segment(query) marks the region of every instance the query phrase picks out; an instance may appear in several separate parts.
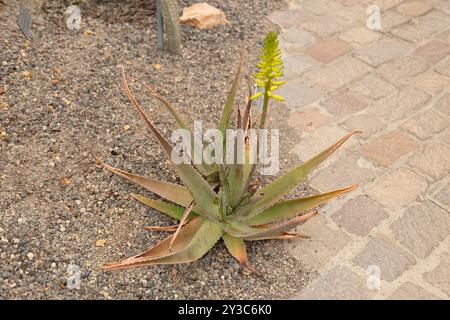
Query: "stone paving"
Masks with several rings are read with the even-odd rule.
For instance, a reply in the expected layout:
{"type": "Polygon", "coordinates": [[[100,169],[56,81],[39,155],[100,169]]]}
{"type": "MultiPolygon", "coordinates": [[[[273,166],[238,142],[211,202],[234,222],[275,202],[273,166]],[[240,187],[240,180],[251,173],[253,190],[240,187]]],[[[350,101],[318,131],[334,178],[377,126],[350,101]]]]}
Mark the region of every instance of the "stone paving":
{"type": "Polygon", "coordinates": [[[303,225],[299,230],[313,238],[287,244],[294,254],[304,263],[319,271],[319,277],[295,297],[302,299],[328,298],[333,299],[450,299],[450,13],[450,0],[424,0],[416,1],[394,0],[298,0],[289,2],[289,8],[270,14],[269,19],[281,29],[281,45],[285,58],[287,84],[279,90],[290,110],[289,124],[297,129],[299,142],[293,150],[301,160],[305,160],[349,131],[360,130],[364,132],[338,152],[310,177],[309,184],[318,191],[326,191],[356,183],[361,186],[358,190],[320,209],[322,214],[303,225]],[[367,9],[372,3],[381,9],[381,30],[373,31],[366,27],[367,9]]]}

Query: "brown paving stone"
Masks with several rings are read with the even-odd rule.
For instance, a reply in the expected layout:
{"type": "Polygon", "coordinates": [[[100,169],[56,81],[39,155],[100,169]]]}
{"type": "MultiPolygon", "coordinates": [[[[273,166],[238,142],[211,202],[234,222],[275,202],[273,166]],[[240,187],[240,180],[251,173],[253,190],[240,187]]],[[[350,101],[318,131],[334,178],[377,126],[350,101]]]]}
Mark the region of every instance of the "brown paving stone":
{"type": "Polygon", "coordinates": [[[411,45],[401,41],[388,38],[384,38],[371,44],[364,48],[355,51],[355,57],[373,66],[377,66],[387,62],[405,55],[410,52],[413,48],[411,45]]]}
{"type": "Polygon", "coordinates": [[[450,116],[450,94],[446,94],[438,100],[434,106],[434,109],[438,110],[440,112],[449,116],[450,116]]]}
{"type": "Polygon", "coordinates": [[[351,90],[373,100],[377,100],[384,97],[389,96],[395,93],[397,89],[392,85],[388,82],[384,80],[373,74],[368,74],[361,79],[357,81],[350,85],[351,90]]]}
{"type": "Polygon", "coordinates": [[[354,184],[363,185],[375,177],[378,171],[359,166],[358,161],[359,157],[354,154],[344,154],[325,168],[320,170],[310,181],[310,185],[321,191],[328,191],[349,186],[354,184]]]}
{"type": "Polygon", "coordinates": [[[394,292],[388,299],[391,300],[435,300],[439,298],[428,292],[423,288],[419,286],[409,282],[405,282],[396,290],[394,292]]]}
{"type": "Polygon", "coordinates": [[[305,74],[305,79],[306,79],[318,85],[326,90],[336,90],[360,77],[371,70],[371,67],[358,60],[348,56],[342,56],[328,65],[316,70],[311,70],[305,74]]]}
{"type": "Polygon", "coordinates": [[[409,160],[409,165],[414,168],[416,168],[430,176],[435,181],[440,179],[446,175],[450,174],[450,145],[441,142],[437,142],[433,141],[426,144],[422,153],[417,154],[409,160]]]}
{"type": "Polygon", "coordinates": [[[450,56],[447,57],[443,59],[438,63],[434,66],[435,71],[447,77],[450,77],[450,56]]]}
{"type": "Polygon", "coordinates": [[[384,209],[372,200],[364,196],[360,196],[349,201],[339,210],[332,215],[333,219],[339,226],[344,228],[347,231],[362,236],[367,236],[374,227],[378,226],[380,222],[389,216],[385,209],[384,209]]]}
{"type": "Polygon", "coordinates": [[[412,56],[422,60],[429,64],[434,64],[436,63],[445,57],[450,54],[450,44],[442,41],[437,40],[433,40],[416,49],[412,54],[412,56]]]}
{"type": "Polygon", "coordinates": [[[422,73],[428,69],[429,65],[425,62],[413,57],[406,57],[381,66],[376,69],[376,73],[382,77],[386,80],[396,85],[401,81],[407,78],[412,77],[418,74],[422,73]]]}
{"type": "Polygon", "coordinates": [[[331,38],[327,39],[321,40],[314,45],[308,48],[305,52],[314,59],[323,63],[328,63],[345,54],[351,50],[351,46],[348,43],[338,39],[331,38]]]}
{"type": "Polygon", "coordinates": [[[360,300],[365,299],[369,299],[373,293],[367,287],[367,280],[356,274],[347,267],[340,266],[336,266],[324,273],[323,273],[306,288],[301,293],[297,298],[302,300],[319,299],[341,300],[354,299],[360,300]]]}
{"type": "Polygon", "coordinates": [[[382,177],[373,185],[366,190],[368,195],[386,208],[393,210],[397,210],[414,202],[420,194],[421,194],[427,189],[427,182],[422,178],[410,170],[405,168],[401,168],[389,173],[382,177]]]}
{"type": "Polygon", "coordinates": [[[409,80],[410,83],[424,90],[433,95],[437,95],[450,85],[450,80],[443,76],[433,71],[431,71],[420,74],[414,78],[409,80]]]}
{"type": "Polygon", "coordinates": [[[293,242],[288,244],[290,250],[299,260],[316,269],[320,268],[336,255],[340,250],[350,242],[350,237],[341,230],[336,230],[331,228],[326,219],[322,216],[318,215],[309,220],[304,224],[296,229],[299,232],[306,235],[311,235],[311,238],[293,242]]]}
{"type": "Polygon", "coordinates": [[[417,143],[413,139],[401,132],[392,132],[385,134],[366,144],[361,147],[361,153],[368,159],[385,166],[390,166],[394,164],[398,159],[407,154],[411,152],[417,147],[417,143]]]}
{"type": "Polygon", "coordinates": [[[450,118],[445,118],[437,112],[431,109],[415,117],[410,119],[403,124],[402,128],[408,131],[416,136],[421,139],[427,139],[431,137],[442,130],[450,124],[450,118]]]}
{"type": "Polygon", "coordinates": [[[359,45],[366,45],[377,40],[381,37],[381,34],[377,32],[371,30],[365,27],[355,27],[357,28],[350,29],[339,35],[339,39],[340,39],[349,43],[355,43],[359,45]]]}
{"type": "Polygon", "coordinates": [[[433,11],[425,15],[417,18],[416,18],[414,22],[407,23],[399,26],[391,30],[392,34],[405,40],[418,43],[423,40],[427,39],[433,35],[447,28],[450,18],[444,14],[437,11],[433,11]]]}
{"type": "Polygon", "coordinates": [[[450,295],[450,255],[447,253],[441,255],[440,264],[433,270],[424,274],[424,279],[429,283],[437,287],[443,291],[448,295],[450,295]]]}
{"type": "Polygon", "coordinates": [[[354,261],[363,268],[366,269],[370,266],[379,266],[382,280],[391,281],[395,280],[398,277],[405,271],[410,268],[416,263],[416,259],[412,255],[389,239],[380,236],[371,239],[365,248],[356,257],[354,261]]]}
{"type": "Polygon", "coordinates": [[[414,17],[422,15],[432,10],[432,6],[422,1],[412,1],[404,3],[397,7],[397,11],[402,14],[408,16],[414,17]]]}
{"type": "Polygon", "coordinates": [[[303,110],[292,113],[288,120],[288,124],[302,132],[308,132],[316,129],[329,122],[329,117],[323,113],[317,108],[311,107],[303,110]]]}
{"type": "Polygon", "coordinates": [[[361,131],[360,137],[365,138],[370,137],[374,133],[379,131],[385,128],[386,126],[384,122],[372,116],[366,115],[358,115],[351,117],[346,120],[344,124],[352,131],[361,131]]]}
{"type": "Polygon", "coordinates": [[[321,101],[321,105],[330,113],[336,116],[341,117],[351,114],[355,113],[365,108],[367,104],[359,95],[351,92],[345,92],[337,94],[322,102],[321,101]]]}
{"type": "Polygon", "coordinates": [[[378,100],[377,102],[366,108],[368,114],[380,117],[385,121],[394,121],[406,118],[408,116],[417,111],[430,100],[431,96],[424,91],[416,87],[409,85],[401,85],[397,93],[392,96],[378,100]]]}
{"type": "Polygon", "coordinates": [[[390,225],[395,239],[419,258],[426,258],[439,244],[443,240],[450,234],[450,215],[438,206],[430,201],[427,201],[411,207],[397,220],[390,225]]]}

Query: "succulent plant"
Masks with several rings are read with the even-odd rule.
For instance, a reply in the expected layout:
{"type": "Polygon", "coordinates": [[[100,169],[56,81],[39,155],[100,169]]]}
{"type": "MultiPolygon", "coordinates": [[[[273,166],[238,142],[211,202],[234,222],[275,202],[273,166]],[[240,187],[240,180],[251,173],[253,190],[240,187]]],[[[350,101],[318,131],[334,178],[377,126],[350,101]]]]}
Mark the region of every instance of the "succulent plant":
{"type": "MultiPolygon", "coordinates": [[[[251,270],[248,261],[246,246],[247,241],[270,239],[295,239],[303,236],[290,231],[316,214],[317,210],[310,210],[335,197],[355,189],[355,185],[325,193],[295,199],[283,200],[284,196],[290,192],[313,170],[326,159],[348,139],[352,136],[353,132],[348,134],[320,153],[272,182],[260,188],[253,182],[256,164],[250,161],[251,148],[255,148],[246,136],[241,145],[235,138],[236,147],[234,153],[242,147],[244,161],[228,164],[213,164],[171,163],[183,185],[163,181],[126,172],[104,163],[97,157],[97,163],[106,169],[154,193],[167,201],[148,198],[141,195],[131,194],[135,199],[179,221],[178,225],[163,227],[147,227],[146,230],[159,230],[173,232],[172,234],[146,251],[122,261],[106,264],[103,268],[110,270],[149,265],[189,263],[201,258],[222,238],[228,250],[243,266],[251,270]]],[[[263,50],[255,79],[257,86],[264,87],[265,91],[247,98],[243,112],[234,103],[240,80],[244,57],[243,53],[219,122],[219,131],[225,134],[227,129],[231,128],[233,110],[237,112],[236,127],[248,135],[251,129],[264,127],[270,99],[283,100],[272,92],[285,82],[276,79],[283,75],[283,67],[276,33],[271,32],[265,38],[263,50]],[[264,96],[263,109],[258,121],[252,121],[252,102],[260,96],[264,96]]],[[[153,124],[129,88],[127,77],[122,67],[123,84],[125,92],[152,134],[158,141],[167,155],[171,157],[174,147],[153,124]]],[[[180,128],[191,130],[168,100],[158,94],[154,88],[140,82],[152,97],[158,99],[170,112],[180,128]]]]}

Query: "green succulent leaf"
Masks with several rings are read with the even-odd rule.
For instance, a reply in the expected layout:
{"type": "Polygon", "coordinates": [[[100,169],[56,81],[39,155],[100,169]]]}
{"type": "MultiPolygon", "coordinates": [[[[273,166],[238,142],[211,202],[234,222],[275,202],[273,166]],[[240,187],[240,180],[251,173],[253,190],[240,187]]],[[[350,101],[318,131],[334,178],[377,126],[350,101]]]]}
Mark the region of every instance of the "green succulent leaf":
{"type": "Polygon", "coordinates": [[[248,264],[248,258],[245,243],[243,239],[241,238],[234,237],[228,234],[224,234],[222,237],[227,248],[231,255],[239,261],[242,266],[247,266],[248,264]]]}
{"type": "Polygon", "coordinates": [[[221,227],[225,230],[225,232],[235,237],[242,238],[246,240],[252,240],[259,239],[265,237],[270,237],[279,235],[280,233],[288,231],[294,228],[308,220],[310,218],[317,214],[317,211],[313,211],[284,222],[276,224],[261,225],[253,227],[235,220],[226,220],[226,224],[221,227]]]}
{"type": "Polygon", "coordinates": [[[249,204],[239,210],[236,214],[236,218],[241,221],[249,219],[255,216],[271,206],[288,193],[296,186],[313,170],[326,159],[356,132],[351,132],[329,147],[311,159],[303,163],[288,173],[278,178],[274,181],[257,191],[249,203],[249,204]]]}
{"type": "MultiPolygon", "coordinates": [[[[144,204],[169,216],[175,219],[180,220],[181,220],[182,217],[185,210],[185,208],[180,206],[158,200],[151,199],[141,195],[132,193],[131,195],[137,200],[144,204]]],[[[192,214],[191,212],[191,217],[195,215],[195,207],[192,214]]]]}
{"type": "Polygon", "coordinates": [[[104,168],[115,174],[124,178],[136,184],[141,186],[150,191],[164,198],[181,206],[186,207],[191,203],[193,198],[189,192],[186,187],[176,184],[168,182],[157,180],[142,176],[135,175],[122,170],[111,166],[105,163],[101,162],[101,160],[97,159],[98,163],[104,168]]]}
{"type": "Polygon", "coordinates": [[[286,218],[290,218],[309,209],[316,207],[326,202],[331,199],[353,190],[358,187],[355,185],[349,187],[325,193],[303,198],[293,199],[282,201],[275,204],[252,218],[245,220],[245,223],[249,225],[259,225],[272,222],[286,218]]]}
{"type": "MultiPolygon", "coordinates": [[[[144,87],[151,97],[153,97],[160,101],[163,105],[171,114],[174,119],[180,128],[189,131],[191,137],[193,137],[192,131],[186,123],[183,118],[178,112],[174,106],[164,97],[157,93],[156,90],[149,85],[136,78],[132,77],[130,78],[142,85],[144,87]]],[[[211,166],[207,164],[198,164],[197,166],[198,170],[202,173],[203,176],[207,176],[212,174],[215,169],[211,166]]],[[[193,147],[192,152],[193,152],[195,148],[199,148],[195,139],[192,139],[191,143],[193,147]]]]}
{"type": "MultiPolygon", "coordinates": [[[[289,232],[315,215],[318,210],[308,211],[339,195],[353,190],[356,186],[349,187],[303,198],[279,201],[356,132],[348,134],[319,154],[258,190],[251,180],[256,167],[251,158],[260,147],[257,140],[256,150],[251,150],[255,132],[251,128],[264,128],[270,98],[284,102],[284,98],[274,93],[286,82],[279,79],[283,74],[283,65],[276,32],[271,32],[266,36],[254,80],[259,92],[253,93],[250,79],[244,110],[236,107],[235,102],[244,60],[243,52],[223,110],[219,125],[225,147],[226,130],[230,127],[233,110],[237,109],[236,127],[243,130],[245,134],[243,147],[244,163],[208,165],[172,164],[184,186],[132,174],[105,164],[97,158],[97,162],[108,170],[141,186],[169,201],[157,200],[140,195],[132,194],[135,199],[171,217],[180,221],[177,225],[145,227],[151,231],[174,231],[176,232],[142,253],[124,260],[105,265],[103,269],[112,270],[151,265],[188,263],[199,259],[210,250],[219,239],[223,238],[225,245],[233,257],[251,271],[246,250],[245,241],[305,238],[303,235],[289,232]],[[255,119],[252,115],[251,109],[253,100],[262,97],[262,113],[255,119]]],[[[122,67],[122,75],[126,94],[152,134],[157,140],[171,160],[173,148],[170,143],[153,124],[129,88],[126,75],[122,67]]],[[[160,101],[171,114],[180,128],[190,130],[176,109],[152,87],[137,80],[152,96],[160,101]]],[[[235,162],[242,144],[235,139],[235,162]]]]}
{"type": "MultiPolygon", "coordinates": [[[[200,207],[203,214],[212,219],[216,219],[220,217],[219,206],[218,207],[219,200],[218,196],[210,186],[192,165],[183,163],[181,164],[173,164],[180,178],[191,194],[196,204],[200,207]]],[[[152,123],[130,90],[124,70],[122,69],[123,80],[125,92],[143,120],[145,121],[149,130],[156,138],[169,158],[171,158],[173,147],[152,123]]]]}
{"type": "Polygon", "coordinates": [[[229,93],[222,114],[219,125],[219,130],[225,138],[226,129],[230,127],[229,126],[231,118],[231,115],[233,111],[235,99],[239,84],[240,80],[240,76],[242,71],[242,68],[244,61],[245,52],[243,51],[241,55],[237,70],[229,93]]]}
{"type": "Polygon", "coordinates": [[[175,264],[188,263],[199,259],[208,252],[221,237],[223,233],[219,225],[211,221],[199,217],[192,220],[184,227],[180,231],[176,239],[171,246],[172,235],[162,241],[150,249],[136,256],[118,262],[107,264],[103,267],[106,270],[115,270],[134,267],[150,265],[171,264],[175,264]]]}

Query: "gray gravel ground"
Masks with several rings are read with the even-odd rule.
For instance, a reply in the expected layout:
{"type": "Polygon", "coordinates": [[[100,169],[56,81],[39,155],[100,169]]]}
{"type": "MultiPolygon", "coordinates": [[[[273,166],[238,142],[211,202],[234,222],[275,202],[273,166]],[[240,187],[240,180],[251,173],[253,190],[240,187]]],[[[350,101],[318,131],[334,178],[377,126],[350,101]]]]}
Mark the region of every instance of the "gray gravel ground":
{"type": "MultiPolygon", "coordinates": [[[[88,152],[93,149],[109,163],[130,171],[176,181],[155,141],[148,135],[120,88],[118,64],[123,64],[129,73],[150,83],[159,85],[186,117],[216,123],[242,46],[249,47],[249,60],[246,65],[251,70],[262,39],[270,25],[263,18],[272,10],[283,5],[282,0],[224,1],[207,1],[223,10],[232,24],[211,30],[200,31],[190,27],[182,27],[184,47],[182,58],[156,54],[154,32],[145,31],[138,25],[122,24],[106,24],[104,20],[84,19],[82,31],[73,32],[50,22],[37,5],[31,9],[35,20],[33,41],[27,44],[16,25],[17,7],[0,7],[0,298],[7,299],[179,299],[260,298],[273,299],[290,297],[309,281],[313,274],[285,251],[281,242],[254,242],[248,247],[251,264],[263,275],[259,277],[246,275],[220,243],[200,261],[187,265],[149,267],[117,272],[106,272],[99,269],[104,263],[121,259],[144,250],[165,235],[144,231],[142,226],[174,224],[170,219],[130,199],[129,192],[146,192],[96,167],[88,152]],[[68,264],[76,264],[81,269],[81,287],[77,290],[66,287],[68,264]],[[104,246],[96,246],[96,240],[105,240],[104,246]]],[[[292,165],[293,157],[287,153],[293,141],[291,129],[285,125],[286,110],[279,108],[272,113],[271,127],[280,127],[283,141],[283,170],[292,165]]],[[[173,124],[169,118],[155,102],[142,98],[156,124],[163,132],[168,133],[173,124]]],[[[297,193],[307,192],[303,187],[298,187],[297,193]]],[[[17,6],[18,1],[4,1],[17,6]]],[[[192,3],[184,0],[182,6],[192,3]]]]}

